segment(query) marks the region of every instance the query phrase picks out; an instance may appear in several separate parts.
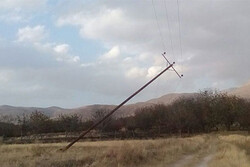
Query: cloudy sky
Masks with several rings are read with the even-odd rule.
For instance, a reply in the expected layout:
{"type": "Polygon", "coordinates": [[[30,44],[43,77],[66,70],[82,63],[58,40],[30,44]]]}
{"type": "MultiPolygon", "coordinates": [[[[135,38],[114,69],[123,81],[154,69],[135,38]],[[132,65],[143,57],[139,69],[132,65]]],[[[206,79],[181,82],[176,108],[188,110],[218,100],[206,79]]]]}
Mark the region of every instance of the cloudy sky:
{"type": "Polygon", "coordinates": [[[38,106],[42,107],[57,106],[71,108],[91,104],[117,104],[129,95],[164,68],[166,64],[161,55],[165,50],[170,61],[175,61],[177,70],[185,76],[181,80],[171,71],[166,72],[163,76],[144,91],[134,98],[132,102],[143,101],[169,93],[184,92],[195,92],[205,88],[212,88],[225,89],[242,85],[249,81],[250,59],[250,1],[244,0],[188,0],[137,0],[87,0],[81,1],[67,0],[0,0],[0,104],[4,104],[20,106],[38,106]],[[179,8],[179,20],[178,17],[178,6],[179,8]]]}

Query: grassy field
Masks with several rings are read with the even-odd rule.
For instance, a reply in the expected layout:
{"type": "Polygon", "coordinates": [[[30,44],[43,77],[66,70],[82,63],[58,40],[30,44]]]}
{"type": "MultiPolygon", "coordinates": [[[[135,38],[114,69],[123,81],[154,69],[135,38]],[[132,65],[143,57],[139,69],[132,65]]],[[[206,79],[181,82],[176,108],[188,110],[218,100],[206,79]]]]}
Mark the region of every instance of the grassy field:
{"type": "Polygon", "coordinates": [[[4,144],[0,145],[0,167],[32,167],[36,166],[45,167],[68,167],[72,166],[95,167],[141,167],[143,166],[148,167],[152,166],[161,167],[189,167],[193,166],[202,167],[250,167],[250,136],[223,134],[225,135],[212,134],[210,135],[201,135],[185,138],[170,138],[166,139],[144,140],[111,141],[86,142],[78,143],[64,153],[57,151],[62,147],[66,145],[66,143],[47,144],[36,144],[8,145],[4,144]]]}

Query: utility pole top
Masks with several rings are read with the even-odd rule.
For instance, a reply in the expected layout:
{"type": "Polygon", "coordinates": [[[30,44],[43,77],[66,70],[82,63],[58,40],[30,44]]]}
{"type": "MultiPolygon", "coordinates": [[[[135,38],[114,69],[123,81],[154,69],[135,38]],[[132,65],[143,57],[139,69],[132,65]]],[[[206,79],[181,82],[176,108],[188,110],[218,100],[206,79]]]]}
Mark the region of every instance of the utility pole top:
{"type": "MultiPolygon", "coordinates": [[[[174,72],[176,73],[179,78],[182,78],[183,76],[183,74],[180,75],[173,66],[171,67],[174,72]]],[[[166,55],[166,53],[165,51],[162,55],[165,60],[166,60],[167,64],[170,64],[169,60],[167,59],[165,55],[166,55]]],[[[172,63],[175,64],[175,62],[172,63]]]]}

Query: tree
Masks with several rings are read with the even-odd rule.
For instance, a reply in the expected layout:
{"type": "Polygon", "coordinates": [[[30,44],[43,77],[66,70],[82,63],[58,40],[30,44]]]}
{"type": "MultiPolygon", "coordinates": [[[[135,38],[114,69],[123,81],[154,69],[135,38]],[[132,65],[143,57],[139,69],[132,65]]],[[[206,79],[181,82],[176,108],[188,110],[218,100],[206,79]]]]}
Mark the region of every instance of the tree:
{"type": "Polygon", "coordinates": [[[51,125],[51,121],[48,116],[42,113],[43,112],[36,111],[34,112],[32,112],[29,119],[30,120],[29,123],[30,127],[32,132],[36,134],[44,133],[48,133],[50,131],[51,125]]]}
{"type": "Polygon", "coordinates": [[[244,130],[248,130],[249,132],[250,128],[250,101],[244,100],[245,99],[240,99],[239,104],[240,102],[239,107],[240,107],[237,120],[236,120],[240,125],[240,127],[244,130]]]}
{"type": "MultiPolygon", "coordinates": [[[[105,109],[97,109],[94,113],[93,111],[92,117],[92,121],[95,123],[99,122],[102,119],[109,113],[109,110],[105,109]]],[[[98,130],[103,131],[110,131],[112,123],[114,119],[113,116],[111,116],[108,118],[99,125],[97,127],[98,130]]]]}
{"type": "Polygon", "coordinates": [[[0,122],[0,136],[7,137],[12,137],[20,135],[18,133],[18,129],[17,125],[16,125],[12,123],[10,123],[0,122]]]}
{"type": "Polygon", "coordinates": [[[23,135],[27,135],[28,130],[30,129],[29,124],[29,119],[28,115],[27,115],[23,113],[22,116],[17,116],[17,122],[20,128],[20,132],[21,138],[23,135]]]}
{"type": "Polygon", "coordinates": [[[154,110],[153,107],[147,107],[143,108],[136,112],[135,117],[136,127],[137,127],[145,131],[151,129],[152,127],[155,123],[154,112],[153,114],[154,110]]]}
{"type": "Polygon", "coordinates": [[[57,125],[59,125],[58,129],[60,130],[58,131],[69,132],[74,132],[82,130],[81,124],[82,125],[81,117],[76,114],[72,114],[74,115],[60,115],[58,119],[57,120],[57,125]]]}

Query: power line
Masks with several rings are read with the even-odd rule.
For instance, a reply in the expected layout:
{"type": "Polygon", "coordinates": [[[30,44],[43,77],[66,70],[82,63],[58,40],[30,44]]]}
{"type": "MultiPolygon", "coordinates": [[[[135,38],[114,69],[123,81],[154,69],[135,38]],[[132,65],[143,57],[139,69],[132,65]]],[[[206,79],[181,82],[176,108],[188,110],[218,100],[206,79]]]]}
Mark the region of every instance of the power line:
{"type": "Polygon", "coordinates": [[[170,25],[169,20],[168,11],[167,7],[166,0],[164,0],[164,4],[166,13],[167,23],[169,32],[169,36],[171,44],[171,47],[174,60],[175,58],[174,50],[173,46],[173,42],[172,38],[170,25]]]}
{"type": "MultiPolygon", "coordinates": [[[[180,46],[181,60],[182,58],[182,45],[181,34],[181,30],[180,17],[179,3],[179,0],[175,0],[177,1],[178,11],[178,18],[179,32],[179,42],[180,46]]],[[[183,70],[182,69],[182,71],[183,71],[183,70]]]]}
{"type": "Polygon", "coordinates": [[[166,48],[162,33],[160,28],[159,21],[157,16],[155,7],[154,0],[152,0],[152,4],[155,17],[157,25],[161,39],[163,48],[165,51],[166,48]]]}

